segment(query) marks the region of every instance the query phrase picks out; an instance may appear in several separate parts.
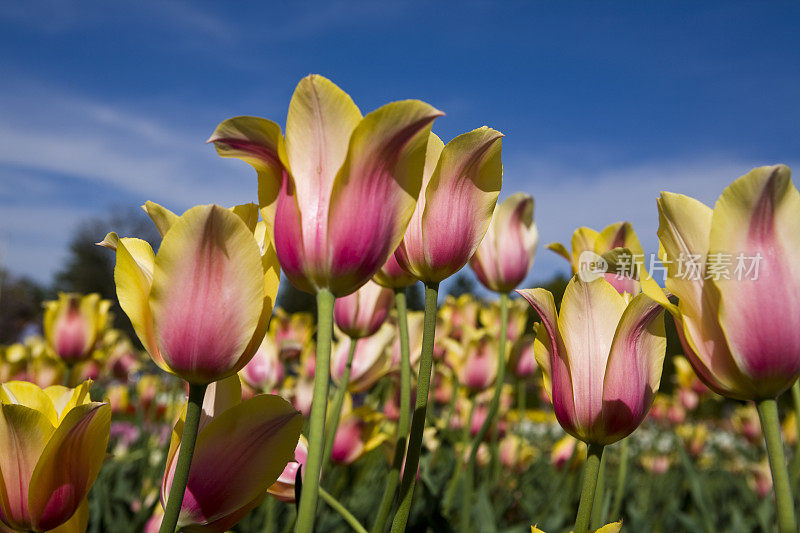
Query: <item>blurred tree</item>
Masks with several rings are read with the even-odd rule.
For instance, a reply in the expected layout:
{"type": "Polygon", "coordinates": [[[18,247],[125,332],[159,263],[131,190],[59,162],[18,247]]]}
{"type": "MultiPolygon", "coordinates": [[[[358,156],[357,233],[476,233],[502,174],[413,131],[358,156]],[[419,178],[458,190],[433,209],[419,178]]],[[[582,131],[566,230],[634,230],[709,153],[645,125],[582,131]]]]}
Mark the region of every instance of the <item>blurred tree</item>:
{"type": "Polygon", "coordinates": [[[96,245],[111,230],[123,237],[136,237],[148,241],[156,250],[161,238],[154,225],[140,208],[127,208],[114,208],[104,217],[95,218],[84,221],[77,228],[70,242],[68,256],[63,268],[55,274],[54,289],[61,292],[76,292],[84,294],[95,292],[105,298],[113,301],[112,311],[114,316],[114,327],[124,330],[135,342],[139,342],[129,320],[117,303],[114,273],[115,258],[112,251],[96,245]]]}
{"type": "Polygon", "coordinates": [[[418,282],[406,288],[407,309],[416,311],[420,311],[424,310],[424,294],[422,282],[418,282]]]}
{"type": "MultiPolygon", "coordinates": [[[[15,277],[0,269],[0,344],[10,344],[19,340],[21,335],[31,327],[38,327],[41,323],[43,309],[41,304],[46,294],[46,289],[31,279],[20,277],[15,277]]],[[[37,331],[41,331],[40,326],[37,331]]]]}
{"type": "Polygon", "coordinates": [[[316,296],[298,289],[283,275],[281,277],[279,292],[277,298],[277,306],[281,308],[288,313],[305,312],[309,312],[316,317],[316,296]]]}

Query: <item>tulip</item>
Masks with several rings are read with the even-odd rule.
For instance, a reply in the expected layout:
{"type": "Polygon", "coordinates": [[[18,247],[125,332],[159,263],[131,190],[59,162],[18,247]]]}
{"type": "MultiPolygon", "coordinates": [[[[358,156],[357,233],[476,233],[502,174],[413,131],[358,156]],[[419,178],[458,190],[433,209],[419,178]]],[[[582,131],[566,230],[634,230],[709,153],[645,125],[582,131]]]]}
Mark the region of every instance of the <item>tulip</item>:
{"type": "Polygon", "coordinates": [[[469,262],[479,281],[488,289],[500,293],[511,291],[525,279],[532,265],[538,240],[538,231],[533,220],[534,201],[532,197],[523,193],[516,193],[497,205],[486,234],[469,262]]]}
{"type": "Polygon", "coordinates": [[[87,495],[98,474],[105,457],[109,437],[111,412],[108,404],[92,402],[89,396],[90,382],[86,382],[73,389],[55,385],[43,390],[31,383],[14,381],[0,385],[0,464],[0,521],[12,529],[37,532],[55,529],[77,515],[75,520],[80,521],[85,513],[88,521],[87,495]]]}
{"type": "Polygon", "coordinates": [[[451,295],[447,296],[439,312],[439,315],[446,327],[446,331],[445,335],[457,341],[461,340],[465,331],[475,329],[481,305],[470,293],[466,293],[456,298],[451,295]]]}
{"type": "Polygon", "coordinates": [[[284,360],[298,357],[302,352],[305,346],[311,342],[314,327],[313,316],[308,313],[297,313],[287,314],[282,308],[275,308],[269,327],[269,334],[274,340],[279,347],[280,358],[284,360]]]}
{"type": "Polygon", "coordinates": [[[393,302],[393,291],[374,282],[369,281],[354,293],[337,299],[334,306],[334,319],[337,326],[348,336],[354,339],[372,336],[380,328],[388,314],[393,302]]]}
{"type": "Polygon", "coordinates": [[[603,447],[617,441],[631,433],[644,419],[659,386],[666,346],[663,312],[659,304],[643,293],[633,298],[620,294],[603,276],[588,282],[574,276],[567,286],[562,301],[560,313],[557,314],[552,293],[543,289],[530,289],[518,291],[532,306],[542,320],[535,347],[537,361],[546,376],[545,385],[551,398],[558,421],[567,432],[589,445],[583,491],[575,528],[575,533],[584,533],[587,529],[603,447]]]}
{"type": "Polygon", "coordinates": [[[394,254],[391,254],[384,265],[375,273],[373,280],[377,283],[385,287],[395,289],[404,289],[416,283],[417,279],[401,267],[394,254]]]}
{"type": "Polygon", "coordinates": [[[209,383],[236,374],[253,357],[264,336],[278,289],[279,268],[266,222],[257,222],[258,212],[254,204],[237,206],[229,210],[216,205],[202,205],[190,209],[180,216],[149,201],[144,208],[162,235],[162,242],[156,255],[147,242],[110,233],[101,244],[116,250],[115,279],[119,301],[146,350],[161,368],[182,378],[190,384],[184,439],[186,443],[180,458],[172,500],[165,510],[162,531],[173,531],[179,518],[180,501],[189,472],[204,392],[209,383]]]}
{"type": "Polygon", "coordinates": [[[259,201],[264,219],[274,223],[276,248],[282,269],[289,280],[298,288],[318,295],[318,371],[311,417],[309,459],[310,484],[304,490],[299,512],[298,531],[307,532],[312,530],[317,498],[317,485],[324,452],[324,417],[330,347],[330,316],[334,298],[352,293],[373,276],[398,246],[414,210],[421,186],[426,144],[432,121],[443,113],[425,103],[413,100],[390,103],[364,117],[348,95],[333,83],[320,75],[311,75],[300,81],[290,103],[284,140],[278,125],[270,121],[253,117],[237,117],[221,123],[209,139],[223,157],[238,157],[253,165],[259,174],[259,201]]]}
{"type": "Polygon", "coordinates": [[[301,435],[300,436],[294,452],[294,461],[290,461],[286,466],[276,481],[268,488],[268,493],[277,499],[284,502],[291,503],[295,503],[295,484],[298,470],[301,470],[301,477],[304,477],[305,471],[305,464],[308,453],[308,443],[305,437],[301,435]]]}
{"type": "Polygon", "coordinates": [[[333,444],[331,457],[334,462],[341,464],[352,464],[365,454],[381,445],[388,437],[378,429],[384,416],[367,406],[362,406],[344,414],[339,424],[333,444]]]}
{"type": "Polygon", "coordinates": [[[281,383],[283,379],[284,371],[283,365],[279,357],[278,346],[267,334],[254,356],[239,373],[242,380],[248,387],[258,392],[270,392],[281,383]]]}
{"type": "Polygon", "coordinates": [[[44,318],[44,332],[47,342],[59,358],[71,369],[76,363],[84,361],[90,357],[100,334],[106,326],[111,301],[101,299],[99,295],[94,293],[84,296],[72,293],[60,293],[58,300],[44,302],[45,309],[44,318]]]}
{"type": "Polygon", "coordinates": [[[773,471],[780,531],[797,531],[778,425],[776,397],[790,387],[800,376],[800,332],[792,318],[800,312],[800,272],[796,258],[800,250],[800,193],[791,181],[790,170],[784,165],[757,168],[736,180],[724,190],[713,209],[687,196],[663,192],[658,201],[661,260],[667,266],[666,289],[679,298],[677,307],[670,303],[657,287],[644,287],[673,314],[685,353],[701,380],[714,391],[728,397],[753,401],[757,403],[773,471]]]}
{"type": "Polygon", "coordinates": [[[353,392],[363,392],[369,390],[379,379],[387,374],[391,368],[389,349],[395,335],[394,327],[386,322],[375,335],[359,340],[351,339],[343,340],[336,345],[333,351],[331,373],[334,382],[353,392]],[[344,380],[349,353],[351,346],[355,346],[349,378],[345,384],[344,380]]]}
{"type": "Polygon", "coordinates": [[[604,254],[616,248],[625,248],[630,254],[627,264],[619,265],[618,272],[607,272],[602,275],[621,293],[626,292],[636,295],[640,289],[640,285],[635,278],[635,264],[643,262],[644,254],[642,247],[629,222],[620,222],[609,225],[600,232],[586,227],[580,227],[573,233],[571,254],[562,243],[550,243],[546,247],[563,257],[571,263],[573,275],[587,269],[586,261],[594,261],[604,254]]]}
{"type": "Polygon", "coordinates": [[[518,339],[511,347],[509,363],[511,369],[516,378],[523,379],[528,378],[534,374],[538,368],[538,365],[535,358],[534,347],[534,341],[535,337],[532,335],[524,335],[518,339]]]}
{"type": "Polygon", "coordinates": [[[438,287],[439,283],[462,268],[474,253],[487,231],[502,183],[501,142],[502,133],[487,127],[483,127],[455,138],[446,145],[434,134],[429,136],[423,179],[423,190],[402,241],[395,252],[395,257],[401,267],[425,284],[425,323],[414,410],[419,415],[414,417],[408,441],[407,462],[400,491],[400,502],[391,528],[394,533],[404,530],[409,516],[422,442],[430,382],[436,322],[438,287]]]}
{"type": "MultiPolygon", "coordinates": [[[[268,490],[277,480],[289,461],[293,460],[302,425],[302,417],[286,400],[274,395],[257,395],[245,401],[240,400],[242,393],[238,377],[232,376],[210,385],[206,390],[194,454],[179,515],[178,528],[200,528],[211,531],[225,531],[231,528],[263,500],[268,490]]],[[[183,425],[187,422],[184,412],[174,427],[161,488],[161,502],[166,506],[178,465],[178,459],[183,443],[183,425]]]]}
{"type": "Polygon", "coordinates": [[[460,384],[474,392],[478,392],[487,389],[494,383],[497,376],[497,366],[498,354],[497,347],[492,336],[485,332],[472,332],[469,336],[464,352],[464,356],[462,360],[456,362],[455,368],[460,384]]]}

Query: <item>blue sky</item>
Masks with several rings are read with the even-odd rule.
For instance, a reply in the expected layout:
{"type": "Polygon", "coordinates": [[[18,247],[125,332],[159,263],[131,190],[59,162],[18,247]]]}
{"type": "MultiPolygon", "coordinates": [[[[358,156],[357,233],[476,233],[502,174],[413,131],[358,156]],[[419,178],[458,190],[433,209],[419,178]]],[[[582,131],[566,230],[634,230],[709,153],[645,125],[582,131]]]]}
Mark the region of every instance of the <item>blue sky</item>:
{"type": "MultiPolygon", "coordinates": [[[[328,76],[350,93],[364,113],[394,99],[420,98],[448,113],[434,127],[444,139],[485,124],[504,132],[504,196],[522,190],[534,195],[542,243],[528,284],[568,270],[564,261],[541,246],[554,240],[566,242],[576,226],[601,227],[618,220],[631,220],[648,251],[655,251],[656,198],[660,190],[684,192],[712,204],[725,185],[754,166],[783,162],[800,168],[800,3],[719,2],[456,2],[277,2],[65,2],[52,0],[8,3],[0,15],[0,266],[47,282],[64,259],[69,236],[82,219],[152,199],[179,211],[198,203],[232,204],[255,200],[255,180],[251,168],[238,161],[220,159],[204,142],[219,121],[239,113],[264,116],[283,123],[294,84],[311,71],[328,76]]],[[[98,228],[98,240],[110,228],[98,228]]]]}

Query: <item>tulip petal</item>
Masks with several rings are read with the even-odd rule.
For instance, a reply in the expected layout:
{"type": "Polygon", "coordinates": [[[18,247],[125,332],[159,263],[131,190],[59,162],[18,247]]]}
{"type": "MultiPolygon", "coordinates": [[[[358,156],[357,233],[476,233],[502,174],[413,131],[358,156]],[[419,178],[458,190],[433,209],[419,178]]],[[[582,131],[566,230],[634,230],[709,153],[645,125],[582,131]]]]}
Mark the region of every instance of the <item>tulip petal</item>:
{"type": "Polygon", "coordinates": [[[607,251],[617,248],[626,248],[635,256],[644,257],[644,252],[638,238],[629,222],[619,222],[610,225],[603,229],[598,236],[595,242],[594,251],[601,255],[607,251]]]}
{"type": "Polygon", "coordinates": [[[258,177],[258,200],[264,220],[269,227],[269,234],[272,239],[277,197],[286,172],[278,154],[284,149],[280,125],[267,119],[249,116],[239,116],[224,121],[218,125],[207,142],[213,143],[218,154],[222,157],[235,157],[247,162],[256,169],[258,177]]]}
{"type": "Polygon", "coordinates": [[[572,264],[572,258],[570,253],[562,243],[557,242],[553,242],[546,245],[546,248],[556,253],[565,259],[572,264]]]}
{"type": "MultiPolygon", "coordinates": [[[[233,513],[266,492],[267,488],[276,480],[288,462],[293,459],[295,447],[301,431],[302,417],[288,402],[275,395],[258,395],[227,410],[206,425],[198,437],[179,522],[179,526],[190,524],[207,524],[233,513]]],[[[168,491],[163,488],[171,485],[175,467],[174,461],[166,475],[162,489],[162,500],[168,500],[168,491]]]]}
{"type": "Polygon", "coordinates": [[[423,102],[412,99],[387,104],[365,116],[352,132],[346,158],[333,182],[328,219],[329,251],[333,267],[337,273],[335,283],[342,288],[330,287],[338,295],[375,273],[398,246],[414,211],[420,192],[426,155],[426,149],[432,121],[444,113],[423,102]]]}
{"type": "Polygon", "coordinates": [[[603,386],[603,436],[611,443],[623,438],[639,425],[646,416],[655,394],[659,387],[666,347],[665,327],[663,317],[664,308],[644,294],[639,294],[628,304],[617,327],[604,375],[603,386]]]}
{"type": "Polygon", "coordinates": [[[0,484],[0,519],[16,529],[27,530],[31,528],[31,515],[29,507],[29,483],[41,454],[56,429],[44,414],[34,409],[21,405],[1,403],[0,408],[0,484]]]}
{"type": "Polygon", "coordinates": [[[160,234],[163,237],[178,218],[176,214],[170,210],[152,201],[147,201],[142,207],[142,208],[152,220],[160,234]]]}
{"type": "Polygon", "coordinates": [[[596,241],[600,238],[600,233],[588,227],[580,227],[574,231],[571,241],[572,255],[571,263],[573,267],[573,273],[576,273],[579,269],[579,262],[581,254],[586,251],[594,251],[596,241]]]}
{"type": "Polygon", "coordinates": [[[715,260],[721,260],[720,268],[728,270],[729,274],[709,279],[719,291],[719,319],[733,357],[739,367],[756,385],[762,397],[775,397],[792,384],[800,373],[800,330],[790,318],[800,314],[800,193],[792,183],[789,167],[778,165],[755,169],[726,188],[716,204],[711,224],[709,255],[709,277],[715,260]],[[758,271],[745,272],[759,256],[758,271]]]}
{"type": "Polygon", "coordinates": [[[257,207],[253,202],[234,206],[228,209],[241,218],[250,231],[254,233],[258,222],[259,212],[258,206],[257,207]]]}
{"type": "Polygon", "coordinates": [[[208,383],[237,372],[246,362],[241,357],[250,343],[259,325],[264,303],[264,276],[259,248],[252,234],[241,219],[229,210],[213,205],[194,207],[181,216],[165,236],[155,260],[150,302],[159,352],[172,370],[188,381],[195,383],[208,383]]]}
{"type": "Polygon", "coordinates": [[[0,400],[4,403],[21,405],[35,410],[45,415],[48,421],[55,427],[58,423],[58,412],[53,402],[48,394],[33,383],[22,381],[12,381],[0,385],[0,400]]]}
{"type": "MultiPolygon", "coordinates": [[[[713,390],[731,396],[746,398],[753,392],[746,389],[747,383],[729,351],[728,343],[716,317],[718,313],[718,292],[704,280],[706,255],[709,249],[709,241],[712,222],[712,210],[700,202],[684,195],[663,192],[658,200],[659,218],[658,234],[663,255],[662,260],[667,268],[666,289],[679,298],[680,321],[684,324],[678,328],[687,356],[701,379],[713,390]]],[[[654,292],[643,286],[644,290],[653,298],[654,292]]]]}
{"type": "Polygon", "coordinates": [[[44,389],[44,393],[49,397],[58,415],[58,422],[59,424],[73,407],[91,402],[89,391],[93,381],[85,381],[73,389],[58,385],[51,386],[44,389]]]}
{"type": "Polygon", "coordinates": [[[49,533],[84,533],[87,531],[89,519],[89,507],[88,498],[85,498],[76,511],[69,520],[56,528],[47,532],[49,533]]]}
{"type": "Polygon", "coordinates": [[[47,530],[58,526],[74,513],[83,501],[97,476],[104,460],[109,437],[111,414],[108,404],[94,402],[75,407],[66,416],[55,432],[42,453],[31,478],[29,494],[29,504],[34,530],[47,530]]]}
{"type": "MultiPolygon", "coordinates": [[[[567,286],[562,300],[558,323],[565,344],[574,395],[576,418],[574,422],[581,432],[589,430],[597,420],[603,406],[602,377],[605,373],[615,331],[626,307],[624,298],[603,277],[586,283],[575,276],[567,286]]],[[[559,394],[554,385],[554,396],[559,394]]]]}
{"type": "Polygon", "coordinates": [[[569,357],[558,321],[555,303],[552,294],[543,288],[517,290],[530,304],[542,320],[542,325],[537,332],[537,338],[544,350],[535,348],[538,361],[544,373],[547,373],[545,380],[551,392],[555,413],[559,420],[571,421],[575,419],[575,406],[569,357]],[[544,355],[549,355],[549,360],[544,360],[544,355]]]}

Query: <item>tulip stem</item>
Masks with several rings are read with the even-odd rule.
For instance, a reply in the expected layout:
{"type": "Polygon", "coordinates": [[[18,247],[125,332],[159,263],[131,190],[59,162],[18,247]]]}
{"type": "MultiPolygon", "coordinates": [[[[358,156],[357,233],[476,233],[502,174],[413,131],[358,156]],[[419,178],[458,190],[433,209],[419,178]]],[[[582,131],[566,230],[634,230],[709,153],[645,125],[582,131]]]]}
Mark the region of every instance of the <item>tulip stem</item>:
{"type": "Polygon", "coordinates": [[[597,444],[588,444],[588,454],[584,466],[584,474],[582,491],[574,529],[572,533],[585,533],[588,531],[600,467],[604,446],[597,444]]]}
{"type": "Polygon", "coordinates": [[[189,384],[189,391],[185,418],[175,470],[169,492],[166,506],[159,533],[174,533],[176,529],[188,480],[195,447],[204,397],[208,385],[189,384]]]}
{"type": "Polygon", "coordinates": [[[780,533],[795,533],[797,529],[796,519],[784,454],[783,445],[781,438],[777,403],[776,399],[767,399],[756,402],[765,440],[772,476],[777,508],[778,522],[780,533]]]}
{"type": "Polygon", "coordinates": [[[519,432],[521,433],[522,424],[527,411],[527,384],[524,378],[522,379],[518,379],[517,384],[517,399],[518,405],[517,409],[518,413],[518,419],[517,423],[519,432]]]}
{"type": "Polygon", "coordinates": [[[438,283],[430,283],[425,285],[425,310],[422,345],[415,403],[410,432],[405,468],[400,490],[400,499],[398,509],[393,521],[391,529],[392,533],[399,533],[404,532],[410,513],[416,477],[420,456],[425,423],[432,364],[437,310],[438,288],[438,283]]]}
{"type": "Polygon", "coordinates": [[[383,533],[395,497],[402,467],[405,457],[410,418],[410,385],[411,377],[409,337],[407,319],[407,310],[405,289],[395,288],[395,305],[398,316],[398,332],[401,352],[400,401],[399,418],[396,433],[396,439],[394,455],[391,469],[387,478],[387,482],[376,520],[372,529],[372,533],[383,533]]]}
{"type": "Polygon", "coordinates": [[[345,368],[337,388],[326,422],[326,434],[324,459],[326,464],[330,461],[336,434],[338,427],[345,396],[347,391],[355,351],[358,340],[350,337],[349,350],[345,368]]]}
{"type": "Polygon", "coordinates": [[[325,422],[330,374],[330,365],[331,343],[333,331],[333,310],[335,297],[328,289],[320,289],[317,294],[317,338],[315,372],[309,427],[309,443],[304,484],[299,506],[295,532],[300,533],[311,533],[314,525],[317,506],[319,483],[324,455],[325,422]]]}
{"type": "Polygon", "coordinates": [[[599,529],[604,524],[603,519],[604,519],[603,512],[605,493],[605,473],[608,454],[605,454],[601,459],[599,468],[597,484],[596,485],[595,494],[596,496],[592,508],[590,523],[590,527],[592,531],[599,529]]]}
{"type": "Polygon", "coordinates": [[[795,483],[800,475],[800,380],[796,380],[791,389],[795,414],[795,418],[796,446],[794,455],[790,464],[790,475],[793,479],[795,483]]]}
{"type": "Polygon", "coordinates": [[[73,364],[65,364],[66,368],[63,379],[63,387],[71,388],[73,370],[74,366],[73,364]]]}
{"type": "Polygon", "coordinates": [[[336,498],[321,487],[319,487],[319,494],[322,499],[346,521],[352,528],[352,529],[358,533],[367,533],[367,531],[360,523],[336,498]]]}
{"type": "Polygon", "coordinates": [[[506,364],[505,355],[507,340],[508,306],[509,297],[508,293],[500,293],[500,302],[501,322],[498,346],[497,369],[496,374],[494,392],[489,405],[486,416],[479,430],[473,439],[467,465],[467,472],[465,482],[465,489],[463,493],[462,512],[462,531],[469,531],[470,515],[472,505],[472,492],[474,481],[474,466],[480,445],[489,431],[497,415],[501,395],[504,382],[506,364]]]}
{"type": "Polygon", "coordinates": [[[626,438],[622,440],[619,455],[619,464],[617,474],[615,493],[611,513],[611,520],[616,521],[621,519],[620,515],[622,508],[622,503],[625,490],[628,462],[628,440],[626,438]]]}

